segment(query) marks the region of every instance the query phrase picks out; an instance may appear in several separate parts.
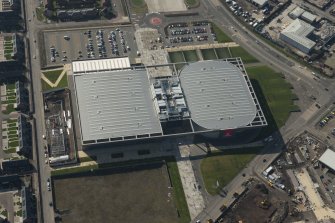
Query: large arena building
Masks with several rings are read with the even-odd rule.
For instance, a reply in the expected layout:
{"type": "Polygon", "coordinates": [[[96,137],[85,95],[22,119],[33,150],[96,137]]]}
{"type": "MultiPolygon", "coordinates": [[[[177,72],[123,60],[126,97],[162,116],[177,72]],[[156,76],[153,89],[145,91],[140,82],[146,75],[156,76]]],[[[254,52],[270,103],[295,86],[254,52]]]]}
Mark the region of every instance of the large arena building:
{"type": "Polygon", "coordinates": [[[268,125],[240,58],[235,58],[218,61],[203,61],[186,64],[181,71],[176,71],[174,64],[160,65],[172,67],[170,76],[157,78],[152,78],[147,72],[148,67],[131,67],[128,58],[82,61],[73,62],[72,67],[76,106],[78,113],[78,120],[80,131],[81,144],[85,146],[115,142],[173,136],[179,136],[185,134],[211,134],[215,136],[230,137],[236,133],[268,125]]]}

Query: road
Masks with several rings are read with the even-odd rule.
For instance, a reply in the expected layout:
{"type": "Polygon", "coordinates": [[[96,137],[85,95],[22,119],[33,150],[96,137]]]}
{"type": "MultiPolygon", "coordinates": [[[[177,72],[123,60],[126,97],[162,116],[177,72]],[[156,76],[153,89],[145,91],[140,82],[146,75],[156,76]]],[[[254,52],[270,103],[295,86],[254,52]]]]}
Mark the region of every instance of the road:
{"type": "Polygon", "coordinates": [[[54,222],[54,213],[53,208],[49,204],[52,200],[52,193],[47,190],[47,180],[50,176],[50,171],[49,166],[45,164],[44,149],[44,142],[42,136],[45,132],[43,128],[44,126],[43,98],[42,94],[40,78],[40,67],[38,46],[38,40],[37,36],[38,30],[35,24],[36,18],[34,15],[36,2],[31,1],[29,5],[25,0],[25,16],[31,20],[26,19],[27,39],[29,43],[29,55],[26,56],[30,61],[30,71],[31,95],[33,99],[34,122],[33,125],[33,149],[34,147],[33,155],[34,165],[37,170],[37,176],[34,174],[34,185],[38,185],[38,187],[35,186],[35,193],[37,197],[38,222],[43,223],[50,223],[54,222]],[[36,59],[32,59],[36,57],[36,59]]]}
{"type": "Polygon", "coordinates": [[[331,89],[335,89],[335,84],[334,80],[327,79],[323,77],[317,78],[307,69],[301,67],[294,61],[277,51],[268,46],[264,41],[249,31],[242,25],[237,20],[229,11],[216,0],[203,0],[202,5],[205,18],[211,19],[226,33],[230,36],[233,36],[233,40],[239,44],[263,63],[284,74],[287,80],[294,86],[295,92],[302,102],[300,107],[303,112],[297,117],[291,121],[290,120],[281,128],[280,132],[276,132],[272,134],[274,140],[265,146],[263,152],[252,160],[244,170],[239,173],[237,177],[224,188],[228,191],[227,197],[223,198],[217,195],[206,208],[192,222],[199,220],[204,223],[208,218],[217,219],[221,214],[220,207],[224,204],[232,203],[233,195],[238,188],[241,188],[242,183],[251,176],[259,176],[262,171],[276,159],[285,145],[289,140],[310,127],[315,125],[315,121],[320,119],[328,108],[335,100],[335,92],[326,91],[325,88],[331,89]],[[311,94],[317,98],[316,102],[310,99],[311,94]],[[315,102],[322,106],[319,110],[315,106],[315,102]]]}
{"type": "MultiPolygon", "coordinates": [[[[330,81],[324,78],[316,79],[311,72],[296,65],[290,66],[297,63],[282,54],[269,47],[266,43],[253,34],[244,27],[231,15],[229,10],[220,5],[220,2],[216,0],[202,0],[201,13],[207,18],[211,19],[216,23],[239,44],[261,61],[274,69],[282,72],[293,85],[300,99],[303,100],[301,107],[303,112],[315,106],[314,102],[309,99],[310,94],[317,97],[317,103],[321,105],[321,110],[326,108],[330,104],[335,101],[335,91],[327,92],[324,88],[335,89],[334,81],[330,81]]],[[[43,100],[41,91],[40,74],[40,57],[38,49],[38,41],[37,34],[40,29],[56,29],[80,26],[98,26],[105,25],[105,23],[94,21],[82,23],[77,23],[43,24],[37,21],[34,15],[35,7],[39,2],[31,0],[31,4],[26,4],[25,11],[27,20],[27,37],[29,41],[31,64],[31,77],[34,112],[35,124],[34,122],[33,145],[34,150],[35,165],[38,171],[38,177],[34,178],[38,187],[36,193],[38,197],[39,222],[54,222],[54,214],[53,209],[49,204],[52,200],[52,193],[48,191],[46,186],[47,180],[50,176],[50,169],[44,162],[44,142],[41,136],[44,132],[44,123],[43,100]]],[[[300,117],[282,128],[283,140],[280,133],[275,133],[275,141],[277,146],[267,145],[264,154],[255,158],[244,173],[251,175],[263,169],[269,162],[275,158],[283,145],[287,140],[298,133],[309,124],[311,124],[312,117],[306,118],[300,117]],[[262,162],[265,158],[266,162],[262,162]]],[[[219,198],[214,200],[206,209],[203,213],[198,216],[204,221],[209,215],[217,216],[218,212],[218,206],[223,198],[219,198]]],[[[246,178],[240,175],[230,184],[229,188],[234,188],[241,184],[246,178]]]]}

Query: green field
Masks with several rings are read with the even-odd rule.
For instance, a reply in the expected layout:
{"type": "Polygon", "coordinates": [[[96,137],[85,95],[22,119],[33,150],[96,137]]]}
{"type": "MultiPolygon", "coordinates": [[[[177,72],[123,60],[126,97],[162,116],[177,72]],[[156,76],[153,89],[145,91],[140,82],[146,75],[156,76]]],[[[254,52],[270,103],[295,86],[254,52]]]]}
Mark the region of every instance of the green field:
{"type": "MultiPolygon", "coordinates": [[[[67,73],[66,72],[60,81],[57,86],[53,87],[51,86],[42,79],[41,80],[42,86],[42,90],[45,91],[50,90],[56,88],[63,88],[68,87],[67,73]]],[[[43,74],[53,83],[57,83],[56,82],[62,70],[61,71],[57,70],[58,71],[51,71],[43,74]]]]}
{"type": "Polygon", "coordinates": [[[215,50],[217,55],[219,59],[230,58],[231,58],[231,56],[228,48],[216,48],[215,50]]]}
{"type": "Polygon", "coordinates": [[[5,114],[10,114],[12,112],[16,111],[14,107],[14,104],[8,104],[6,108],[7,109],[1,112],[5,114]]]}
{"type": "Polygon", "coordinates": [[[262,148],[246,148],[244,149],[235,149],[231,151],[215,152],[209,155],[201,161],[201,171],[203,179],[207,192],[213,195],[217,194],[221,188],[228,184],[241,170],[249,163],[260,150],[262,148]]]}
{"type": "Polygon", "coordinates": [[[172,185],[173,189],[173,196],[177,210],[178,210],[179,216],[178,223],[185,223],[190,222],[190,216],[186,200],[181,181],[176,161],[174,157],[160,157],[156,158],[139,160],[125,161],[126,162],[112,163],[96,164],[88,166],[75,167],[66,169],[61,169],[55,170],[51,172],[51,176],[59,176],[72,174],[86,172],[98,169],[106,169],[116,167],[137,165],[145,163],[150,164],[151,162],[155,162],[164,160],[168,170],[172,185]]]}
{"type": "Polygon", "coordinates": [[[233,42],[231,38],[222,31],[216,24],[212,23],[212,28],[214,33],[216,34],[217,40],[219,43],[232,42],[233,42]]]}
{"type": "MultiPolygon", "coordinates": [[[[169,55],[171,63],[176,63],[185,62],[183,55],[183,53],[181,52],[170,52],[169,55]]],[[[176,67],[177,70],[183,69],[181,68],[185,65],[183,64],[177,64],[176,67]]]]}
{"type": "Polygon", "coordinates": [[[39,21],[44,21],[45,19],[44,12],[44,8],[42,7],[37,7],[36,10],[36,16],[39,21]]]}
{"type": "Polygon", "coordinates": [[[53,83],[55,83],[63,71],[62,69],[58,70],[54,70],[48,71],[43,72],[44,76],[48,79],[53,83]]]}
{"type": "Polygon", "coordinates": [[[269,132],[266,134],[268,134],[284,125],[290,114],[290,112],[298,111],[300,109],[292,102],[296,97],[291,90],[291,85],[282,78],[282,75],[265,66],[258,66],[254,67],[245,68],[251,81],[266,117],[269,124],[268,128],[264,130],[269,132]]]}
{"type": "Polygon", "coordinates": [[[191,221],[190,216],[187,204],[186,199],[183,188],[177,164],[174,158],[173,158],[168,157],[165,161],[171,178],[173,189],[174,187],[173,193],[174,191],[174,198],[176,202],[175,204],[179,212],[180,216],[179,222],[182,223],[187,223],[191,221]]]}
{"type": "Polygon", "coordinates": [[[192,8],[195,7],[197,7],[199,4],[199,0],[185,0],[186,5],[192,8]]]}
{"type": "Polygon", "coordinates": [[[245,63],[251,63],[258,62],[258,60],[254,57],[241,47],[231,47],[230,49],[229,47],[232,57],[241,57],[241,58],[244,64],[245,63]]]}
{"type": "Polygon", "coordinates": [[[206,60],[214,60],[212,59],[216,60],[217,58],[216,53],[215,55],[214,49],[202,49],[201,52],[203,56],[203,59],[206,60]]]}
{"type": "Polygon", "coordinates": [[[170,61],[173,63],[185,62],[183,55],[183,53],[178,51],[179,52],[171,52],[169,53],[170,61]]]}
{"type": "Polygon", "coordinates": [[[145,0],[130,0],[130,6],[132,11],[136,13],[143,13],[147,12],[148,8],[147,10],[147,4],[146,6],[145,0]]]}
{"type": "Polygon", "coordinates": [[[186,61],[188,62],[192,62],[200,60],[199,59],[195,50],[190,50],[188,51],[183,51],[184,56],[186,61]]]}

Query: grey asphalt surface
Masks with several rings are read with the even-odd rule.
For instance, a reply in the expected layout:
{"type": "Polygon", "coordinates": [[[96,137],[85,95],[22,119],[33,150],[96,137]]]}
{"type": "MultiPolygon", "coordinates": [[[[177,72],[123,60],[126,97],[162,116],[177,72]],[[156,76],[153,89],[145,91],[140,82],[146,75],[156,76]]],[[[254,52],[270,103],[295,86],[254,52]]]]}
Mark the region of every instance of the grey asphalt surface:
{"type": "Polygon", "coordinates": [[[88,29],[83,28],[75,29],[65,29],[54,31],[44,31],[43,33],[44,37],[46,61],[47,66],[61,65],[62,64],[71,62],[74,60],[84,60],[88,59],[86,46],[90,40],[87,34],[87,30],[91,30],[92,34],[90,39],[94,40],[93,41],[94,51],[96,59],[102,59],[127,56],[131,58],[136,57],[137,47],[134,38],[134,31],[132,27],[128,26],[116,26],[112,27],[111,26],[100,28],[103,30],[104,36],[103,36],[105,44],[106,52],[106,57],[99,58],[99,55],[96,37],[96,33],[99,29],[88,29]],[[108,36],[110,33],[110,31],[115,31],[116,34],[117,43],[119,51],[119,55],[113,54],[112,53],[111,45],[108,41],[108,36]],[[131,48],[125,54],[123,51],[121,42],[119,34],[120,33],[114,30],[118,27],[124,32],[125,44],[131,48]],[[56,62],[51,62],[51,58],[50,47],[54,47],[59,54],[59,57],[56,57],[56,62]],[[67,58],[65,62],[61,61],[64,57],[65,55],[67,58]],[[64,36],[70,37],[70,40],[65,40],[64,36]],[[82,55],[81,59],[78,55],[82,55]]]}
{"type": "Polygon", "coordinates": [[[37,19],[33,15],[35,8],[35,4],[27,4],[26,1],[25,8],[26,18],[32,18],[30,23],[27,20],[27,39],[28,37],[30,51],[28,56],[30,57],[31,73],[31,82],[32,86],[31,95],[33,96],[34,120],[33,129],[35,130],[32,135],[33,141],[33,163],[38,172],[33,175],[34,182],[33,183],[37,200],[37,206],[38,214],[37,212],[38,222],[54,222],[54,214],[53,207],[49,206],[49,202],[52,202],[52,193],[47,190],[47,180],[50,176],[50,168],[45,164],[44,149],[44,143],[42,136],[45,132],[43,128],[44,123],[43,101],[40,78],[40,64],[38,47],[37,28],[34,23],[37,19]],[[35,54],[37,59],[33,59],[35,54]],[[36,44],[34,41],[36,39],[36,44]]]}

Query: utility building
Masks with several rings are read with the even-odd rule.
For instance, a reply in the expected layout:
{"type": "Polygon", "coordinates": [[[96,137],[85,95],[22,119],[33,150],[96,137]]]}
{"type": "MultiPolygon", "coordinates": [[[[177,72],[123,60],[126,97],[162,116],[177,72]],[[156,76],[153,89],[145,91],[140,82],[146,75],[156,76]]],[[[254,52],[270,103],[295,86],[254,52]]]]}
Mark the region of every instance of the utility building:
{"type": "Polygon", "coordinates": [[[309,35],[314,31],[314,27],[307,23],[299,19],[296,19],[280,33],[280,39],[282,40],[291,46],[296,48],[303,52],[304,53],[308,54],[315,45],[316,43],[308,38],[309,35]]]}

